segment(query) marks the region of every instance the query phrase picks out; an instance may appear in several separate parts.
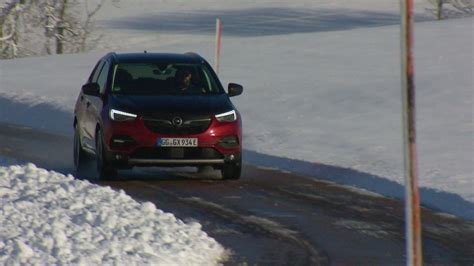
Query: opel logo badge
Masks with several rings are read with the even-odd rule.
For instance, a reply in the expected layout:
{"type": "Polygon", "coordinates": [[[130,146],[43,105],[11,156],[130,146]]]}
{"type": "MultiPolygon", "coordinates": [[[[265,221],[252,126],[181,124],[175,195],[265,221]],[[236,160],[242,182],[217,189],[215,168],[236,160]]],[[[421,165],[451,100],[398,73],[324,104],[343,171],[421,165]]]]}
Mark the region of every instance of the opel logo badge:
{"type": "Polygon", "coordinates": [[[172,120],[173,125],[178,127],[182,125],[183,123],[183,122],[182,118],[178,117],[174,117],[172,120]]]}

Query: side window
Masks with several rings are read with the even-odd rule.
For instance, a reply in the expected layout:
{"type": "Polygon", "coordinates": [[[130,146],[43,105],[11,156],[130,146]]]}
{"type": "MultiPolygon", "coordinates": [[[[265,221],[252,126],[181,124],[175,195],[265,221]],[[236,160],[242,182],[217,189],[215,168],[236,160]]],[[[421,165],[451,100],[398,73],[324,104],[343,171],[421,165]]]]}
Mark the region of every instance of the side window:
{"type": "Polygon", "coordinates": [[[106,86],[107,82],[108,73],[109,73],[110,64],[107,62],[105,62],[104,66],[103,66],[97,79],[97,82],[100,88],[100,92],[102,95],[105,91],[106,86]]]}
{"type": "Polygon", "coordinates": [[[97,79],[104,63],[104,61],[99,61],[101,62],[98,62],[91,75],[89,79],[89,82],[93,83],[98,81],[97,80],[97,79]]]}

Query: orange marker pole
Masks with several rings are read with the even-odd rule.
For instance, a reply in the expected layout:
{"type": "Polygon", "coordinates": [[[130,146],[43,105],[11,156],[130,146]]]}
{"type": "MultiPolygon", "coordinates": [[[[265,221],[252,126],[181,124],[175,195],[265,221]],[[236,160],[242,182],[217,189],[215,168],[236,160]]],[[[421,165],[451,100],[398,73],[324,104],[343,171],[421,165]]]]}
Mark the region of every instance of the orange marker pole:
{"type": "Polygon", "coordinates": [[[414,68],[413,57],[413,0],[401,0],[401,36],[402,90],[403,112],[404,166],[405,172],[405,205],[406,227],[406,241],[407,265],[414,266],[421,266],[423,262],[421,239],[420,195],[419,194],[418,183],[416,143],[415,102],[414,68]]]}
{"type": "Polygon", "coordinates": [[[215,45],[215,65],[214,67],[217,74],[219,73],[220,62],[221,44],[221,21],[218,17],[216,20],[216,26],[215,45]]]}

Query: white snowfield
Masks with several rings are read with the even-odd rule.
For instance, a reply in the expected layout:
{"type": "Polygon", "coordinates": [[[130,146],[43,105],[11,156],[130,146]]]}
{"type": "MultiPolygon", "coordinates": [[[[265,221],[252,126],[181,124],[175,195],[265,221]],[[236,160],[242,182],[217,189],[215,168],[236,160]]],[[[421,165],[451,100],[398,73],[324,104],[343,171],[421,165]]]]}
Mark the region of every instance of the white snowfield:
{"type": "Polygon", "coordinates": [[[34,164],[0,166],[0,265],[24,264],[29,265],[55,265],[60,264],[91,265],[217,265],[223,259],[226,252],[222,246],[200,229],[201,225],[196,222],[185,223],[170,213],[165,213],[157,208],[151,202],[138,203],[122,191],[115,191],[108,187],[99,186],[51,171],[38,168],[34,164]]]}

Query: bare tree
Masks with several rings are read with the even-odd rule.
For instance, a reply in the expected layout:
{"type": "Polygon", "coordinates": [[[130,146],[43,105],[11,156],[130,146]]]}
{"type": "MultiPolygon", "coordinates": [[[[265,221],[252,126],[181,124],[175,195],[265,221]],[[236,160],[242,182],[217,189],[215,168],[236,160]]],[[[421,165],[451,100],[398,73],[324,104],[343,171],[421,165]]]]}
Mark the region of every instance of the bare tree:
{"type": "Polygon", "coordinates": [[[41,7],[43,15],[43,23],[45,38],[45,42],[46,52],[49,54],[53,53],[60,54],[72,52],[76,52],[74,47],[77,45],[77,39],[79,38],[81,29],[80,16],[77,11],[79,4],[79,2],[75,0],[46,0],[41,7]]]}
{"type": "Polygon", "coordinates": [[[25,0],[18,0],[6,4],[1,8],[0,19],[0,52],[3,57],[14,57],[18,56],[19,36],[19,27],[22,21],[20,17],[25,6],[26,2],[25,0]]]}
{"type": "MultiPolygon", "coordinates": [[[[100,37],[94,34],[94,17],[99,11],[107,0],[10,0],[0,7],[0,58],[9,58],[25,56],[32,54],[56,54],[82,52],[92,48],[96,44],[100,37]],[[21,35],[25,35],[24,39],[21,35]]],[[[115,3],[119,0],[109,0],[115,3]]]]}
{"type": "Polygon", "coordinates": [[[56,25],[55,31],[56,49],[56,53],[59,54],[63,54],[64,52],[65,38],[65,31],[68,30],[72,30],[71,27],[71,21],[68,21],[66,17],[66,11],[70,8],[68,7],[69,1],[67,0],[61,0],[63,1],[58,1],[59,7],[57,10],[58,12],[58,22],[56,25]]]}
{"type": "Polygon", "coordinates": [[[470,14],[471,16],[474,12],[474,0],[451,0],[449,1],[452,6],[461,12],[465,14],[470,14]]]}
{"type": "Polygon", "coordinates": [[[89,9],[89,1],[87,0],[85,2],[85,6],[86,18],[83,24],[82,30],[83,29],[82,33],[80,37],[81,40],[80,45],[80,51],[83,52],[87,50],[87,41],[91,41],[95,44],[100,38],[100,36],[94,40],[90,40],[91,35],[94,27],[93,22],[93,18],[101,8],[106,0],[100,0],[96,5],[96,6],[91,9],[89,9]]]}
{"type": "Polygon", "coordinates": [[[43,10],[44,14],[44,20],[42,24],[43,24],[45,40],[45,45],[44,43],[45,49],[47,54],[52,54],[53,52],[51,46],[51,41],[55,35],[55,31],[58,20],[55,15],[54,0],[45,0],[42,7],[40,8],[43,10]]]}
{"type": "Polygon", "coordinates": [[[443,18],[450,17],[456,17],[468,15],[474,15],[474,0],[429,0],[429,2],[436,8],[428,10],[433,12],[438,20],[442,20],[443,18]]]}
{"type": "Polygon", "coordinates": [[[442,18],[442,9],[443,1],[445,0],[436,0],[436,16],[438,20],[441,20],[442,18]]]}

